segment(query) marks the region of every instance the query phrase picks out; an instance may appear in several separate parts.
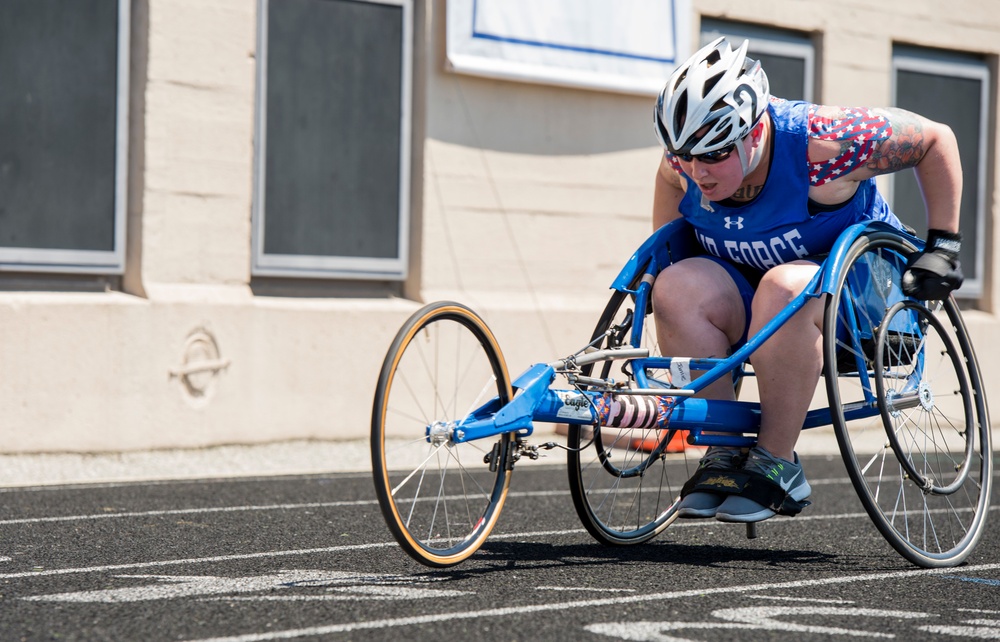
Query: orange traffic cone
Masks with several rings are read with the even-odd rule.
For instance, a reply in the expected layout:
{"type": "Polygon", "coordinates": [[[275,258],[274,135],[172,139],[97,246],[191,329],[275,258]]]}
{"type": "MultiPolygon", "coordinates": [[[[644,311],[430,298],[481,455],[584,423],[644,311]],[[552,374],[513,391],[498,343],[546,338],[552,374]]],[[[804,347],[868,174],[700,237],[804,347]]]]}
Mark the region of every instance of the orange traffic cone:
{"type": "MultiPolygon", "coordinates": [[[[688,431],[676,431],[665,448],[665,452],[670,453],[680,453],[690,449],[696,449],[701,447],[688,444],[687,441],[688,431]]],[[[631,441],[631,445],[633,449],[649,452],[653,451],[659,444],[663,436],[662,431],[650,432],[645,438],[636,438],[631,441]]]]}

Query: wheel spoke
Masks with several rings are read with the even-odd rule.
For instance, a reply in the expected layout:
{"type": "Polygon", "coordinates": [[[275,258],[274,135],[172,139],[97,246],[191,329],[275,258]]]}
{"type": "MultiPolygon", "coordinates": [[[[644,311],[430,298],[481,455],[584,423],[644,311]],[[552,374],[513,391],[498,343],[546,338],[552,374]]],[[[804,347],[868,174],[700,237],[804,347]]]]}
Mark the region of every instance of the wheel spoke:
{"type": "MultiPolygon", "coordinates": [[[[654,446],[664,434],[660,428],[600,428],[591,446],[584,434],[590,428],[575,426],[570,428],[568,464],[570,488],[576,510],[588,532],[601,542],[607,544],[634,544],[647,541],[672,522],[675,513],[669,510],[674,487],[681,485],[693,472],[693,467],[686,453],[653,455],[654,446]],[[585,446],[581,453],[571,451],[585,446]]],[[[633,313],[633,299],[621,292],[615,292],[591,337],[603,339],[595,346],[600,348],[617,347],[606,338],[608,329],[617,328],[611,335],[624,338],[627,343],[633,334],[633,323],[643,323],[641,347],[650,348],[650,356],[658,356],[652,315],[638,318],[633,313]]],[[[612,377],[619,381],[623,372],[634,382],[632,365],[625,365],[620,373],[618,364],[605,363],[599,372],[585,367],[585,374],[606,379],[612,377]]],[[[645,373],[645,387],[665,386],[666,377],[661,371],[645,373]]]]}
{"type": "MultiPolygon", "coordinates": [[[[385,360],[377,391],[372,423],[372,449],[374,480],[380,508],[390,530],[404,551],[422,563],[439,568],[459,563],[480,547],[495,524],[509,487],[510,471],[503,465],[492,471],[483,460],[484,446],[474,441],[456,441],[456,432],[471,419],[470,415],[496,397],[501,407],[511,399],[510,379],[493,335],[478,316],[459,304],[443,302],[424,306],[402,327],[385,360]]],[[[510,434],[489,438],[505,450],[511,439],[510,434]]]]}
{"type": "Polygon", "coordinates": [[[989,451],[988,417],[980,393],[980,374],[958,309],[953,300],[928,305],[904,298],[898,282],[910,250],[896,234],[880,233],[861,237],[849,251],[836,289],[828,300],[825,322],[825,372],[834,424],[846,464],[858,495],[879,531],[898,552],[916,564],[927,567],[952,566],[962,562],[976,545],[983,531],[991,487],[992,461],[989,451]],[[859,372],[861,392],[853,375],[837,371],[835,354],[864,358],[870,386],[859,372]],[[879,413],[847,423],[843,413],[846,404],[858,401],[859,393],[872,400],[879,413]],[[838,321],[844,325],[839,332],[831,329],[838,321]],[[859,312],[856,318],[848,314],[850,307],[859,312]]]}

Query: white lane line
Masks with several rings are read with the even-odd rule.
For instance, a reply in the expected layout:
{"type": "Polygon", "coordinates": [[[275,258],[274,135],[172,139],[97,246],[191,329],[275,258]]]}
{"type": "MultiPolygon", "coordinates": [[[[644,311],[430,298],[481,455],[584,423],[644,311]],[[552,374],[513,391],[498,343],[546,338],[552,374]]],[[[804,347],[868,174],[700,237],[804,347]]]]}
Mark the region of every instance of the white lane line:
{"type": "MultiPolygon", "coordinates": [[[[371,478],[371,471],[330,471],[283,472],[270,475],[199,476],[179,477],[168,479],[126,479],[115,481],[62,480],[54,482],[41,482],[25,485],[15,481],[9,481],[10,485],[0,487],[0,494],[28,492],[71,491],[85,491],[95,489],[129,488],[149,486],[225,484],[230,484],[314,480],[327,479],[334,476],[338,479],[371,478]]],[[[6,456],[0,454],[0,465],[6,456]]]]}
{"type": "MultiPolygon", "coordinates": [[[[347,545],[305,549],[299,549],[213,556],[209,557],[151,561],[88,567],[68,568],[6,573],[0,573],[0,579],[10,579],[88,573],[100,573],[114,571],[196,564],[213,563],[254,559],[286,557],[316,554],[327,554],[392,547],[398,546],[395,541],[347,545]]],[[[572,529],[511,533],[492,533],[489,540],[521,540],[529,542],[533,539],[581,534],[587,532],[582,528],[572,529]]],[[[823,520],[868,519],[866,512],[813,516],[798,516],[793,518],[779,519],[766,522],[770,526],[823,520]]],[[[713,520],[676,520],[669,528],[708,528],[727,526],[713,520]]]]}
{"type": "Polygon", "coordinates": [[[617,588],[606,588],[589,586],[581,587],[542,586],[538,586],[533,590],[544,591],[562,591],[578,593],[585,592],[613,593],[617,592],[622,593],[626,592],[631,593],[636,592],[636,589],[617,588]]]}
{"type": "Polygon", "coordinates": [[[321,508],[370,505],[378,502],[374,500],[360,500],[356,501],[346,501],[292,504],[259,505],[182,509],[100,513],[96,514],[27,518],[0,520],[0,525],[16,525],[109,519],[153,517],[218,513],[243,512],[278,510],[301,510],[315,508],[321,508]]]}
{"type": "Polygon", "coordinates": [[[763,594],[759,595],[747,595],[752,599],[759,599],[771,601],[782,601],[801,602],[825,604],[853,604],[856,602],[852,600],[828,599],[824,599],[800,597],[776,596],[772,595],[763,594]]]}
{"type": "Polygon", "coordinates": [[[818,486],[840,484],[852,484],[850,478],[845,477],[843,478],[834,478],[818,479],[816,480],[810,479],[809,482],[811,486],[818,486]]]}
{"type": "MultiPolygon", "coordinates": [[[[315,554],[327,554],[392,547],[398,546],[395,541],[365,544],[333,546],[329,547],[223,555],[200,558],[192,558],[172,560],[163,560],[99,566],[55,569],[9,573],[0,573],[0,579],[10,579],[88,573],[100,573],[114,571],[195,564],[213,563],[275,557],[285,557],[315,554]]],[[[490,540],[522,540],[529,541],[535,538],[555,537],[580,534],[585,532],[584,528],[573,529],[512,533],[495,533],[490,535],[490,540]]],[[[712,520],[693,520],[685,522],[675,522],[670,528],[697,527],[710,527],[720,525],[712,520]]],[[[819,517],[821,519],[839,519],[867,517],[866,513],[853,513],[819,517]]],[[[817,517],[796,517],[800,521],[809,521],[817,517]]]]}
{"type": "MultiPolygon", "coordinates": [[[[332,470],[324,472],[281,473],[273,475],[218,477],[179,477],[174,479],[148,480],[141,479],[116,481],[83,481],[75,482],[69,481],[44,484],[20,485],[13,481],[8,485],[0,487],[0,495],[16,493],[66,491],[85,491],[97,489],[131,488],[147,486],[226,484],[239,484],[318,480],[331,478],[342,479],[371,478],[371,471],[356,471],[340,472],[332,470]]],[[[850,483],[850,478],[809,480],[811,485],[818,485],[850,483]]],[[[564,470],[565,465],[532,465],[532,471],[557,469],[564,470]]],[[[4,455],[0,455],[1,463],[4,455]]]]}
{"type": "MultiPolygon", "coordinates": [[[[275,557],[285,557],[315,554],[326,554],[391,547],[397,546],[396,541],[365,544],[333,546],[329,547],[223,555],[210,557],[152,561],[89,567],[55,569],[9,573],[0,573],[0,579],[7,579],[88,573],[95,573],[133,569],[222,562],[275,557]]],[[[529,541],[534,538],[555,537],[585,533],[585,528],[513,533],[495,533],[490,535],[490,540],[522,540],[529,541]]],[[[859,512],[812,516],[797,516],[793,518],[777,519],[766,523],[771,526],[799,523],[806,521],[821,521],[851,519],[868,519],[867,513],[859,512]]],[[[708,528],[725,526],[713,520],[676,520],[669,528],[708,528]]],[[[995,506],[990,509],[1000,508],[995,506]]]]}
{"type": "Polygon", "coordinates": [[[131,563],[86,567],[54,569],[0,574],[0,579],[13,579],[31,577],[39,577],[91,573],[101,573],[114,571],[196,564],[212,563],[264,558],[271,558],[318,554],[336,553],[396,546],[396,542],[383,542],[371,544],[347,545],[320,548],[224,555],[208,557],[131,563]]]}
{"type": "MultiPolygon", "coordinates": [[[[247,512],[277,510],[299,510],[376,505],[378,500],[363,500],[264,505],[256,505],[139,511],[111,512],[92,514],[27,518],[19,518],[0,520],[0,526],[112,519],[192,515],[201,514],[247,512]]],[[[568,495],[569,491],[562,490],[558,491],[535,491],[509,492],[508,498],[525,498],[559,496],[568,495]]],[[[811,485],[850,483],[847,478],[810,481],[811,485]]]]}
{"type": "MultiPolygon", "coordinates": [[[[10,519],[0,521],[0,525],[16,525],[124,518],[134,518],[168,516],[279,510],[304,510],[311,509],[377,505],[377,499],[364,500],[264,505],[257,505],[160,510],[98,513],[94,514],[10,519]]],[[[528,492],[508,492],[508,498],[523,498],[567,495],[570,491],[540,491],[528,492]]]]}
{"type": "MultiPolygon", "coordinates": [[[[87,573],[100,573],[114,571],[147,568],[152,568],[193,564],[213,563],[253,559],[287,557],[315,554],[328,554],[399,546],[395,541],[352,545],[344,545],[318,548],[223,555],[199,558],[178,559],[87,567],[54,569],[0,574],[0,579],[13,579],[29,577],[40,577],[87,573]]],[[[583,528],[567,530],[544,531],[525,533],[495,534],[490,536],[490,540],[501,539],[538,538],[585,533],[583,528]]]]}
{"type": "MultiPolygon", "coordinates": [[[[144,511],[115,512],[81,515],[23,518],[0,520],[0,526],[9,525],[17,525],[125,518],[136,518],[185,515],[283,510],[304,510],[311,509],[377,505],[377,500],[355,500],[346,501],[264,505],[256,505],[144,511]]],[[[795,522],[844,518],[867,517],[867,513],[844,513],[835,515],[806,516],[800,515],[795,518],[795,522]]],[[[507,498],[531,498],[568,495],[569,491],[510,492],[507,498]]],[[[676,522],[673,527],[684,526],[706,525],[716,523],[709,520],[698,520],[691,522],[676,522]]],[[[931,509],[930,513],[947,512],[951,509],[931,509]]],[[[777,520],[768,524],[790,523],[790,520],[777,520]]],[[[991,506],[990,510],[997,510],[1000,506],[991,506]]],[[[972,509],[959,509],[963,512],[972,509]]]]}
{"type": "Polygon", "coordinates": [[[771,591],[819,586],[902,579],[959,572],[974,572],[1000,569],[1000,563],[944,569],[926,569],[813,579],[766,584],[693,589],[643,595],[587,600],[577,600],[554,604],[540,604],[466,612],[445,613],[361,622],[355,622],[246,635],[204,639],[190,642],[257,642],[367,630],[409,626],[459,620],[513,616],[550,611],[632,604],[712,595],[771,591]]]}

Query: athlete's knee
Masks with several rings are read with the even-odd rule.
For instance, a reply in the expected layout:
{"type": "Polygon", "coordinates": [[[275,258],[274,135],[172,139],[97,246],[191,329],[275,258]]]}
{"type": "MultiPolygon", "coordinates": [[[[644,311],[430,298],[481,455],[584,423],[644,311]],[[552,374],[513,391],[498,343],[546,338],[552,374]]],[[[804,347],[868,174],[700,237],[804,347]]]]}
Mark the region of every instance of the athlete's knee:
{"type": "Polygon", "coordinates": [[[817,269],[814,263],[791,263],[774,267],[764,274],[756,291],[753,302],[754,316],[763,315],[769,318],[776,314],[800,294],[806,287],[817,269]]]}
{"type": "Polygon", "coordinates": [[[666,268],[657,276],[653,288],[653,304],[655,313],[668,315],[678,312],[688,313],[693,310],[701,309],[714,299],[726,296],[723,288],[719,287],[717,279],[711,275],[711,265],[701,261],[681,261],[666,268]]]}
{"type": "MultiPolygon", "coordinates": [[[[752,303],[752,322],[750,332],[752,336],[773,319],[779,316],[804,289],[815,270],[795,271],[777,271],[773,268],[765,276],[757,290],[752,303]]],[[[776,343],[783,344],[789,340],[803,348],[807,345],[812,345],[821,334],[823,325],[823,297],[817,297],[805,301],[800,309],[784,322],[775,334],[775,341],[766,342],[758,352],[765,353],[770,350],[778,349],[776,343]]]]}

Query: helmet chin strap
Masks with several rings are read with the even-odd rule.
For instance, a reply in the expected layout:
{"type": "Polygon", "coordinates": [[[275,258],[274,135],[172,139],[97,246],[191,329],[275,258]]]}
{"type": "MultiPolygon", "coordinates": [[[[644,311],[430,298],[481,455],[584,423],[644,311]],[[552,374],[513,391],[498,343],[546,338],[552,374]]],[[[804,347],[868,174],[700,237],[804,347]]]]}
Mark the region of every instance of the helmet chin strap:
{"type": "MultiPolygon", "coordinates": [[[[744,178],[756,169],[760,162],[763,155],[760,151],[758,146],[752,147],[751,158],[747,158],[747,154],[742,140],[737,143],[736,147],[741,163],[744,178]]],[[[710,212],[714,212],[714,208],[711,205],[711,203],[703,193],[701,199],[701,207],[710,212]]]]}
{"type": "MultiPolygon", "coordinates": [[[[761,149],[762,145],[753,145],[751,149],[751,156],[749,159],[743,143],[743,139],[741,139],[736,146],[741,163],[744,178],[757,168],[764,154],[761,149]]],[[[752,136],[753,129],[750,130],[752,136]]],[[[767,129],[765,124],[764,129],[767,129]]]]}
{"type": "MultiPolygon", "coordinates": [[[[741,164],[744,179],[758,167],[763,157],[762,145],[758,144],[752,145],[749,158],[746,151],[743,138],[736,142],[736,148],[741,164]]],[[[711,202],[703,193],[701,199],[701,207],[710,212],[714,212],[711,202]]],[[[767,129],[765,124],[764,129],[767,129]]]]}
{"type": "Polygon", "coordinates": [[[740,159],[744,178],[757,168],[763,155],[758,146],[752,146],[751,155],[749,159],[742,140],[737,143],[736,148],[740,159]]]}

